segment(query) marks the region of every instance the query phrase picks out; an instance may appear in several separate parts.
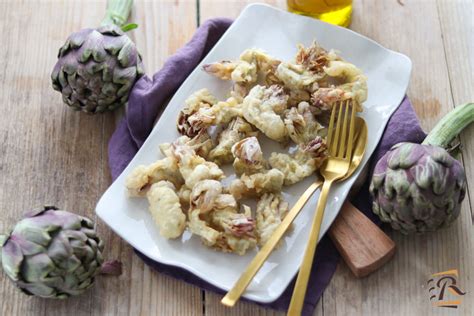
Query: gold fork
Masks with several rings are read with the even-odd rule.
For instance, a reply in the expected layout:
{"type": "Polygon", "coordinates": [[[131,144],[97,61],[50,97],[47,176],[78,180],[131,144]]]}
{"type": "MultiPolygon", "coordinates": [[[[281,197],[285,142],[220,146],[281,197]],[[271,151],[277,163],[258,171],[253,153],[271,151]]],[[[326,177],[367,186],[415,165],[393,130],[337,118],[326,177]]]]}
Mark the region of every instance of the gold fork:
{"type": "Polygon", "coordinates": [[[318,202],[310,233],[309,239],[300,268],[287,315],[301,315],[302,308],[306,292],[317,243],[319,238],[320,228],[329,191],[333,183],[343,178],[349,169],[352,151],[354,135],[355,105],[349,100],[335,103],[332,111],[328,131],[327,143],[329,147],[327,158],[320,169],[320,173],[325,178],[318,202]]]}
{"type": "MultiPolygon", "coordinates": [[[[229,307],[234,306],[265,262],[286,232],[294,220],[299,214],[303,207],[315,191],[319,189],[323,183],[319,176],[305,191],[299,198],[295,204],[290,210],[281,223],[273,233],[271,237],[267,242],[258,252],[238,279],[230,290],[220,302],[229,307]]],[[[353,151],[350,168],[343,179],[350,177],[359,165],[365,152],[367,140],[367,127],[364,120],[356,116],[355,121],[354,142],[353,151]]]]}

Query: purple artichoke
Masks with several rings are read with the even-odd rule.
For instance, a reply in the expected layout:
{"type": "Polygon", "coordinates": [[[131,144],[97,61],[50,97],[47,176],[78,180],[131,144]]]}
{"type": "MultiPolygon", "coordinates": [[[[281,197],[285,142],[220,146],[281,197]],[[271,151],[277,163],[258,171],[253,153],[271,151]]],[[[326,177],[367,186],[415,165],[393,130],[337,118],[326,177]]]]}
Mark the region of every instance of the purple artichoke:
{"type": "Polygon", "coordinates": [[[94,230],[94,222],[84,217],[52,207],[45,207],[32,212],[16,224],[12,232],[0,240],[2,266],[5,273],[26,294],[49,298],[57,298],[61,299],[80,294],[92,286],[95,278],[99,273],[120,274],[121,265],[118,261],[108,262],[104,265],[102,255],[103,243],[94,230]]]}
{"type": "Polygon", "coordinates": [[[130,91],[136,81],[144,73],[141,57],[135,45],[120,27],[128,17],[132,3],[132,0],[111,0],[107,14],[102,26],[96,29],[87,28],[70,35],[63,46],[59,49],[58,59],[51,76],[54,89],[62,93],[63,102],[75,110],[94,114],[113,110],[127,104],[130,91]]]}
{"type": "Polygon", "coordinates": [[[451,156],[445,149],[436,146],[406,143],[401,143],[392,147],[378,162],[375,168],[370,188],[373,199],[373,212],[377,214],[383,222],[390,223],[393,228],[405,233],[433,231],[450,224],[459,216],[461,204],[465,196],[466,188],[466,179],[462,164],[451,156]]]}

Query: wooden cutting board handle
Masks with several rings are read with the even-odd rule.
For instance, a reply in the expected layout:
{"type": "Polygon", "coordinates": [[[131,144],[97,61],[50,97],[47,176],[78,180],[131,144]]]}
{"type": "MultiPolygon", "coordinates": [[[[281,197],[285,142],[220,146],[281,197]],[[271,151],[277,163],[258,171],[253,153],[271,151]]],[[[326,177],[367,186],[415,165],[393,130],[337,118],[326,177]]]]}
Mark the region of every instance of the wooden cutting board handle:
{"type": "Polygon", "coordinates": [[[388,262],[395,252],[395,242],[389,237],[376,225],[355,207],[350,202],[346,201],[343,206],[339,214],[329,230],[329,234],[344,260],[356,277],[363,277],[375,271],[388,262]]]}

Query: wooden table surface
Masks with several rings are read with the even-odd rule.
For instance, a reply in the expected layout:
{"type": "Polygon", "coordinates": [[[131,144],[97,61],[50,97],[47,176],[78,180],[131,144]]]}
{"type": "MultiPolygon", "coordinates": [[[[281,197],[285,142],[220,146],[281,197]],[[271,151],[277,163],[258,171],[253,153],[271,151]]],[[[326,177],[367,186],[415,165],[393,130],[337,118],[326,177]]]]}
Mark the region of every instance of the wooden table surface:
{"type": "MultiPolygon", "coordinates": [[[[50,203],[96,219],[94,211],[95,204],[111,182],[107,164],[107,143],[122,113],[90,116],[74,112],[62,105],[60,95],[51,88],[50,75],[59,48],[71,32],[99,24],[105,9],[105,1],[40,1],[0,0],[0,173],[0,231],[5,231],[14,224],[25,210],[41,204],[50,203]]],[[[474,193],[468,192],[459,219],[452,227],[436,233],[409,237],[389,231],[399,248],[393,260],[377,272],[362,280],[353,277],[345,264],[341,263],[316,308],[315,315],[418,315],[451,313],[474,315],[474,238],[473,213],[474,193]],[[431,307],[426,283],[430,274],[450,269],[459,269],[458,285],[467,292],[458,310],[431,307]]],[[[352,29],[373,39],[386,47],[407,54],[413,60],[413,71],[408,92],[424,129],[429,131],[439,119],[456,105],[474,100],[474,29],[472,0],[354,0],[352,29]]],[[[98,220],[97,227],[106,244],[105,257],[120,259],[124,264],[124,273],[118,278],[100,277],[94,288],[81,296],[64,301],[46,300],[22,295],[5,276],[0,277],[0,315],[267,315],[280,314],[248,303],[240,303],[231,310],[219,304],[220,296],[199,289],[150,270],[119,237],[98,220]]],[[[208,18],[220,16],[236,17],[249,0],[178,0],[156,1],[136,0],[131,19],[141,26],[131,34],[141,51],[149,74],[159,69],[167,57],[188,41],[199,24],[208,18]]],[[[463,147],[463,161],[470,186],[474,185],[474,125],[460,136],[463,147]]],[[[285,0],[270,1],[270,5],[285,8],[285,0]]]]}

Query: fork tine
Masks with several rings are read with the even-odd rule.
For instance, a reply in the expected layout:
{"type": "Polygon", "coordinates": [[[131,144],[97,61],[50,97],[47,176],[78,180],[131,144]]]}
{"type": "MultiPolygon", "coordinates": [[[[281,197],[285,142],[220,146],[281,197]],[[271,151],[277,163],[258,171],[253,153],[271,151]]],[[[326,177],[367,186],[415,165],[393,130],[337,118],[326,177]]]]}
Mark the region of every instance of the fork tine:
{"type": "Polygon", "coordinates": [[[347,136],[348,122],[349,104],[349,100],[345,100],[343,106],[341,106],[341,112],[343,108],[344,110],[344,117],[342,123],[342,132],[340,136],[339,144],[337,153],[337,157],[342,158],[343,158],[345,154],[345,150],[347,147],[347,136]]]}
{"type": "Polygon", "coordinates": [[[342,102],[337,102],[336,105],[338,107],[339,111],[336,123],[335,132],[334,137],[331,144],[329,145],[331,146],[330,151],[331,156],[335,157],[337,154],[338,145],[340,140],[341,125],[342,109],[342,102]]]}
{"type": "Polygon", "coordinates": [[[350,127],[349,126],[348,144],[344,157],[346,160],[350,160],[352,155],[352,149],[354,140],[355,118],[355,114],[356,110],[355,109],[356,105],[355,102],[357,101],[353,101],[350,106],[351,110],[350,127]]]}
{"type": "Polygon", "coordinates": [[[337,106],[337,102],[333,107],[331,112],[330,123],[329,121],[327,140],[327,145],[329,149],[329,154],[331,155],[331,143],[334,138],[334,127],[335,115],[337,106]]]}

